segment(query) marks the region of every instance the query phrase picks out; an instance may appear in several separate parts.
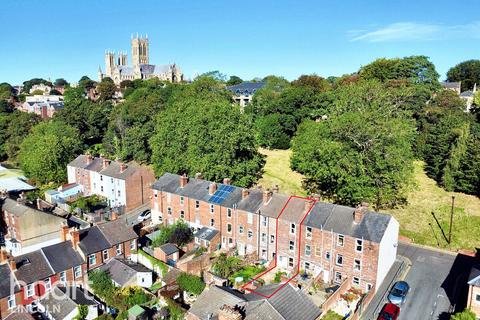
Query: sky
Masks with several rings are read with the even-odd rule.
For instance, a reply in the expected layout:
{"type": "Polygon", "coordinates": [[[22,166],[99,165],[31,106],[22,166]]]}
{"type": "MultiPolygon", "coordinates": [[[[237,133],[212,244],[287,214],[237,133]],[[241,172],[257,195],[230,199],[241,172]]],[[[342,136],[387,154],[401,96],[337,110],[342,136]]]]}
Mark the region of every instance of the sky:
{"type": "Polygon", "coordinates": [[[362,66],[380,57],[400,57],[414,55],[425,55],[431,58],[443,80],[449,68],[462,61],[470,59],[480,59],[480,0],[411,0],[407,1],[383,0],[295,0],[245,0],[241,1],[211,0],[80,0],[3,0],[0,12],[0,82],[19,84],[26,80],[37,77],[54,80],[61,77],[74,82],[85,74],[96,80],[99,65],[104,70],[104,50],[127,51],[129,65],[131,61],[130,39],[132,34],[148,34],[150,45],[150,64],[177,63],[188,79],[207,71],[218,70],[227,75],[236,75],[246,80],[273,74],[292,80],[303,74],[316,74],[326,77],[355,72],[362,66]]]}

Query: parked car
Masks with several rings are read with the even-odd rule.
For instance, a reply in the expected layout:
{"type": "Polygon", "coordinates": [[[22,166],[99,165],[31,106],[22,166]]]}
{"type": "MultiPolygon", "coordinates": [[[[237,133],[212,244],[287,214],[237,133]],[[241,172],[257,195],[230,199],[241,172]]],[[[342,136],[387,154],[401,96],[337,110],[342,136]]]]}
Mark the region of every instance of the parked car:
{"type": "Polygon", "coordinates": [[[142,222],[146,220],[150,219],[151,215],[151,211],[148,209],[144,211],[138,216],[137,220],[140,222],[142,222]]]}
{"type": "Polygon", "coordinates": [[[394,304],[398,305],[402,305],[405,301],[410,288],[407,282],[403,281],[398,281],[400,282],[396,282],[390,291],[389,295],[388,296],[388,301],[394,304]]]}
{"type": "Polygon", "coordinates": [[[392,303],[388,303],[383,306],[383,307],[377,319],[378,320],[397,320],[399,316],[400,312],[400,307],[392,303]]]}

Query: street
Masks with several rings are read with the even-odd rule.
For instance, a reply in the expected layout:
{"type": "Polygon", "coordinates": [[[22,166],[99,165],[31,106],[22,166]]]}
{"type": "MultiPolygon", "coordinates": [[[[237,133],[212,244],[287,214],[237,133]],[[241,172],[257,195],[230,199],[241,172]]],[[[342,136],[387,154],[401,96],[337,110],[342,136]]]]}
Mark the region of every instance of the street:
{"type": "Polygon", "coordinates": [[[148,203],[146,204],[145,204],[132,210],[121,217],[126,220],[127,225],[132,226],[133,226],[139,223],[138,219],[137,221],[139,215],[144,211],[150,208],[150,204],[148,203]]]}
{"type": "MultiPolygon", "coordinates": [[[[376,319],[381,308],[386,301],[387,292],[395,281],[404,280],[409,283],[411,289],[404,304],[401,308],[399,320],[409,320],[418,319],[423,320],[442,319],[449,319],[449,313],[456,304],[461,310],[465,287],[464,278],[470,267],[467,258],[444,252],[424,248],[399,242],[398,252],[399,260],[403,260],[406,265],[399,273],[393,270],[389,273],[362,317],[364,319],[376,319]]],[[[392,269],[400,267],[396,264],[392,269]]]]}

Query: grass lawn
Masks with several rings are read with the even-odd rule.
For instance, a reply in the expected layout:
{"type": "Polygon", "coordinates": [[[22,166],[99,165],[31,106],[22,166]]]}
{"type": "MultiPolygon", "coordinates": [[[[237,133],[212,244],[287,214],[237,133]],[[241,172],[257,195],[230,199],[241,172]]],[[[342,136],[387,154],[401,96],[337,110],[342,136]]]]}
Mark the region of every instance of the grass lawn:
{"type": "Polygon", "coordinates": [[[455,192],[448,192],[438,186],[435,181],[426,176],[424,169],[424,163],[417,160],[414,164],[416,187],[408,196],[408,205],[402,208],[387,210],[385,211],[395,216],[400,223],[400,233],[410,238],[416,243],[453,250],[462,249],[473,249],[480,246],[480,199],[477,197],[455,192]],[[452,243],[449,245],[446,239],[448,235],[450,215],[452,196],[455,196],[455,205],[452,238],[452,243]]]}
{"type": "Polygon", "coordinates": [[[290,169],[290,160],[291,150],[271,150],[260,148],[259,152],[267,156],[264,170],[265,170],[264,174],[258,183],[264,187],[272,189],[275,185],[279,185],[279,192],[283,194],[305,196],[306,192],[302,187],[303,176],[299,173],[295,172],[290,169]]]}
{"type": "Polygon", "coordinates": [[[229,276],[229,280],[233,283],[235,282],[235,278],[239,277],[243,277],[244,282],[251,280],[253,277],[262,272],[265,271],[266,268],[263,266],[248,265],[236,272],[230,277],[229,276]]]}

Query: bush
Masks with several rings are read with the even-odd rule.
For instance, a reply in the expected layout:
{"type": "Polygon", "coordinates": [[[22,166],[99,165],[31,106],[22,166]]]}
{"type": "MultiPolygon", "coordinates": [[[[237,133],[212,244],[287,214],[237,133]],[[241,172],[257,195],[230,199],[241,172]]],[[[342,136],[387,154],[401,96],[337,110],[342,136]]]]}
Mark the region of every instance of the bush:
{"type": "Polygon", "coordinates": [[[153,241],[152,246],[157,247],[167,243],[174,243],[179,247],[183,246],[193,240],[193,234],[191,230],[187,224],[179,219],[175,224],[166,226],[162,225],[160,228],[160,233],[153,241]]]}
{"type": "Polygon", "coordinates": [[[192,275],[185,273],[181,273],[176,279],[176,281],[180,288],[184,291],[188,292],[197,296],[201,294],[205,288],[205,284],[200,277],[193,275],[192,275]]]}
{"type": "Polygon", "coordinates": [[[476,316],[471,310],[467,309],[466,309],[463,311],[452,315],[451,320],[476,320],[476,316]]]}

